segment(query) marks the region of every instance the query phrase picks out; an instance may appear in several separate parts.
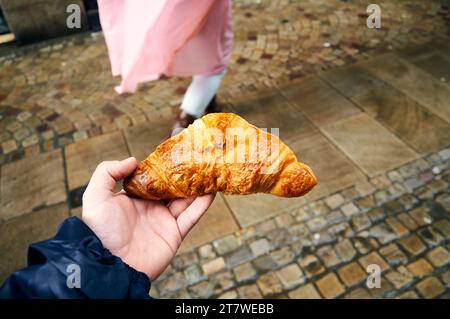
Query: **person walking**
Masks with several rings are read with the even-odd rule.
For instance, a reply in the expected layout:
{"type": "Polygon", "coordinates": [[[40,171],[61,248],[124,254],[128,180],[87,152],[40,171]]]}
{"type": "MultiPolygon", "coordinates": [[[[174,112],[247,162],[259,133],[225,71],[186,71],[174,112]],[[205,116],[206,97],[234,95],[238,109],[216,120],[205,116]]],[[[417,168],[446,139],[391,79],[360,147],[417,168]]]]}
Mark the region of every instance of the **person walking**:
{"type": "Polygon", "coordinates": [[[173,136],[205,113],[219,112],[220,108],[216,100],[215,95],[230,61],[233,40],[231,0],[132,0],[98,0],[100,20],[108,50],[113,76],[121,76],[122,80],[116,90],[119,94],[135,92],[139,83],[156,80],[163,76],[171,77],[175,76],[192,77],[192,81],[185,94],[172,129],[173,136]]]}

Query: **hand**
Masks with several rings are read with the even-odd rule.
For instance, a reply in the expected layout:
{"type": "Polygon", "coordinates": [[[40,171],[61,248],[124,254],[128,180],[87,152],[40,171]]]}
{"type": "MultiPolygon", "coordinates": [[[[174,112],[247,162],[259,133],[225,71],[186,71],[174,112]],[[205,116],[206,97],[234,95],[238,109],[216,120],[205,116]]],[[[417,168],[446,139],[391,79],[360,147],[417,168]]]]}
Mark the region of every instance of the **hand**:
{"type": "Polygon", "coordinates": [[[145,273],[154,281],[169,264],[175,255],[183,239],[206,211],[214,200],[215,195],[211,194],[196,198],[180,199],[173,200],[167,205],[159,201],[142,200],[128,197],[124,190],[114,193],[115,184],[133,172],[137,166],[136,158],[129,158],[122,161],[106,161],[98,165],[83,196],[83,206],[82,219],[101,240],[105,248],[135,269],[145,273]]]}

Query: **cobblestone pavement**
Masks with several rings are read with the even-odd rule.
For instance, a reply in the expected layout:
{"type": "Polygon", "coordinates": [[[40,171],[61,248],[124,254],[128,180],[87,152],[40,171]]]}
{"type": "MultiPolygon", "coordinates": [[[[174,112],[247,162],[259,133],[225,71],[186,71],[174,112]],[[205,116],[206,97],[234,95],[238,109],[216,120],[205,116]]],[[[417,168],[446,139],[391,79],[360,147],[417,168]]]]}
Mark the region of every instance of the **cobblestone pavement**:
{"type": "MultiPolygon", "coordinates": [[[[170,117],[180,103],[183,94],[189,83],[188,79],[175,78],[144,85],[137,94],[130,96],[118,96],[112,91],[118,80],[111,77],[106,47],[102,37],[76,36],[63,41],[35,46],[0,57],[0,143],[1,147],[0,164],[23,157],[25,152],[43,152],[98,135],[107,133],[159,117],[170,117]]],[[[382,30],[371,30],[366,27],[366,6],[371,1],[310,0],[306,1],[272,0],[236,0],[234,4],[235,45],[231,65],[219,93],[221,101],[232,101],[245,94],[291,81],[309,74],[357,61],[387,51],[402,48],[409,44],[421,44],[448,31],[449,9],[435,1],[412,0],[396,1],[378,1],[382,9],[382,30]]]]}
{"type": "MultiPolygon", "coordinates": [[[[450,277],[450,198],[448,194],[450,174],[450,69],[449,8],[431,0],[379,1],[382,8],[382,30],[370,30],[365,27],[365,1],[310,0],[306,1],[234,1],[235,46],[231,65],[218,95],[228,111],[236,112],[258,127],[280,128],[280,136],[304,162],[311,165],[320,184],[304,198],[284,199],[266,195],[230,196],[218,195],[213,205],[185,241],[178,255],[164,275],[153,284],[151,294],[157,297],[227,298],[378,297],[449,297],[450,277]],[[365,284],[369,264],[377,264],[382,270],[381,289],[369,289],[365,284]]],[[[30,243],[50,237],[63,218],[81,213],[81,196],[96,165],[104,159],[122,159],[131,155],[142,159],[159,144],[171,123],[172,114],[179,104],[190,79],[173,78],[145,84],[135,95],[118,96],[112,90],[118,79],[112,79],[103,38],[99,35],[79,35],[16,50],[0,59],[0,280],[25,264],[26,248],[30,243]]]]}
{"type": "Polygon", "coordinates": [[[164,298],[338,298],[395,298],[450,298],[450,223],[449,219],[450,207],[450,149],[447,148],[379,176],[363,187],[351,187],[289,212],[221,238],[177,257],[166,271],[152,286],[151,296],[164,298]],[[365,271],[370,264],[378,265],[382,272],[380,288],[369,289],[365,284],[369,274],[365,271]]]}

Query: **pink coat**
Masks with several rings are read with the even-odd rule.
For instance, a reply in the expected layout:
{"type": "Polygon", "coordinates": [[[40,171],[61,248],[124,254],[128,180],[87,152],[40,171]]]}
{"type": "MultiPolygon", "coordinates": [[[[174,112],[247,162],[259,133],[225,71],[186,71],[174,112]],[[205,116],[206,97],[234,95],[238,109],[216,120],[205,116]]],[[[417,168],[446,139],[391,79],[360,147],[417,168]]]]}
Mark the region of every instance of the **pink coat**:
{"type": "Polygon", "coordinates": [[[223,71],[227,67],[231,55],[233,38],[231,16],[231,0],[98,0],[100,19],[108,49],[112,70],[114,76],[122,75],[122,83],[115,89],[120,93],[136,91],[138,83],[157,79],[163,74],[169,76],[209,75],[223,71]]]}

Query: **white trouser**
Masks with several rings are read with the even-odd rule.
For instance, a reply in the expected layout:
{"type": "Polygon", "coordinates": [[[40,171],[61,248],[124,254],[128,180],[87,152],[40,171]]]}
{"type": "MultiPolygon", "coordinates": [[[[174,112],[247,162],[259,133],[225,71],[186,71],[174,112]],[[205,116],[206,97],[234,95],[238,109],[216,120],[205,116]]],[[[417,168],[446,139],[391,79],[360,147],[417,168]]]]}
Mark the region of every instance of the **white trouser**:
{"type": "Polygon", "coordinates": [[[181,108],[184,112],[196,117],[200,117],[214,96],[226,71],[222,71],[222,72],[215,74],[207,76],[203,75],[194,75],[191,83],[184,96],[181,108]]]}

